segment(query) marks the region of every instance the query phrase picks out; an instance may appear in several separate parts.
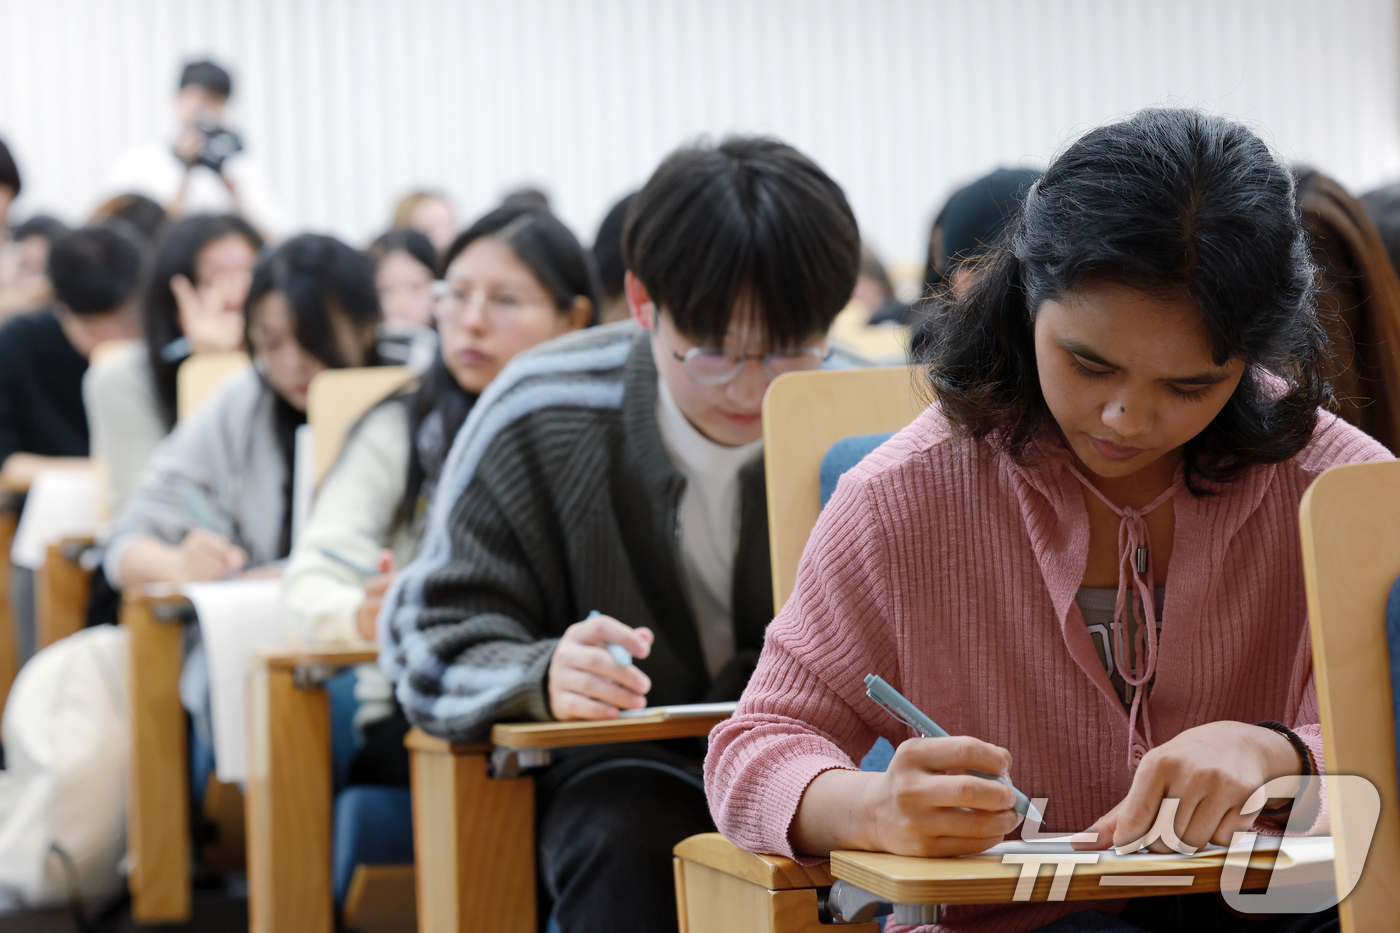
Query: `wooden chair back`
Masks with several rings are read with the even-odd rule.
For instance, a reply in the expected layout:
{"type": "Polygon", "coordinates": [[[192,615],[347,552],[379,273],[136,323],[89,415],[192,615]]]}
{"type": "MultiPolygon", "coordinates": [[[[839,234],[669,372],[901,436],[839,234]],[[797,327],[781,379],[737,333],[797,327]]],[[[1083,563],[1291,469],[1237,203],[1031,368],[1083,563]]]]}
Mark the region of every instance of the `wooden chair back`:
{"type": "Polygon", "coordinates": [[[898,430],[908,425],[928,404],[918,372],[908,367],[804,372],[785,375],[772,382],[763,403],[767,498],[775,612],[779,611],[794,588],[798,563],[820,511],[819,467],[831,444],[845,437],[898,430]]]}
{"type": "Polygon", "coordinates": [[[241,372],[251,365],[250,357],[240,352],[226,353],[208,353],[191,356],[182,363],[177,372],[177,420],[184,421],[202,406],[228,378],[241,372]]]}
{"type": "MultiPolygon", "coordinates": [[[[1357,887],[1338,907],[1344,932],[1388,929],[1400,912],[1400,802],[1398,798],[1394,722],[1385,621],[1387,598],[1400,570],[1400,461],[1337,466],[1320,476],[1305,494],[1299,511],[1315,679],[1319,698],[1327,772],[1331,773],[1366,777],[1381,793],[1381,815],[1357,887]]],[[[1343,794],[1332,794],[1329,799],[1332,830],[1336,843],[1336,872],[1339,883],[1358,867],[1346,864],[1353,841],[1371,833],[1367,811],[1343,794]]]]}
{"type": "Polygon", "coordinates": [[[314,378],[309,386],[307,411],[308,423],[313,429],[315,453],[315,481],[319,485],[334,463],[352,426],[372,407],[406,384],[413,376],[412,371],[403,365],[327,370],[314,378]]]}

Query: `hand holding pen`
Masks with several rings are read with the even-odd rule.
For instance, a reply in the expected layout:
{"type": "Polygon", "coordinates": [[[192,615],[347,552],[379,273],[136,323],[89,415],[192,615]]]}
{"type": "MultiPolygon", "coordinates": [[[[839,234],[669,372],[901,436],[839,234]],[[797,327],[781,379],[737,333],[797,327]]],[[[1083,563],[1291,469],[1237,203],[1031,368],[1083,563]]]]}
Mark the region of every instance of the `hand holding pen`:
{"type": "MultiPolygon", "coordinates": [[[[865,678],[868,696],[895,718],[903,722],[924,738],[950,738],[949,734],[910,701],[877,675],[871,674],[865,678]]],[[[968,773],[975,777],[1002,783],[1014,793],[1014,803],[1012,809],[1023,817],[1029,817],[1039,822],[1043,819],[1023,793],[1014,787],[1005,776],[969,769],[968,773]]]]}
{"type": "Polygon", "coordinates": [[[551,715],[557,720],[608,720],[617,718],[619,710],[644,709],[651,686],[650,678],[632,662],[632,658],[646,658],[655,639],[650,629],[629,627],[616,619],[594,611],[584,620],[570,626],[559,640],[551,658],[547,678],[547,699],[551,715]]]}

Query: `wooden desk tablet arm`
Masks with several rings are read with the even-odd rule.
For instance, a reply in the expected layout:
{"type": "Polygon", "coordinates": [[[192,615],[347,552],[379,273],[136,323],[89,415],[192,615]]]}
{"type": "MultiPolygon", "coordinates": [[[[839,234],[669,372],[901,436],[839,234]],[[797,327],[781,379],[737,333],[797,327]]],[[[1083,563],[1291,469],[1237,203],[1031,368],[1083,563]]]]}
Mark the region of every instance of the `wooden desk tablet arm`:
{"type": "Polygon", "coordinates": [[[120,622],[129,634],[129,690],[132,745],[129,768],[128,854],[133,918],[140,923],[181,922],[190,916],[191,878],[188,754],[185,713],[179,697],[183,626],[195,619],[192,605],[171,586],[129,587],[123,596],[120,622]]]}
{"type": "Polygon", "coordinates": [[[329,700],[323,686],[344,668],[376,661],[376,651],[357,649],[293,649],[259,654],[251,664],[248,703],[248,778],[245,790],[248,851],[249,912],[251,928],[266,933],[332,933],[335,923],[332,869],[333,774],[329,700]]]}
{"type": "Polygon", "coordinates": [[[35,583],[35,609],[37,646],[42,649],[82,629],[86,625],[91,589],[91,575],[96,566],[93,536],[75,536],[62,539],[47,546],[44,562],[37,573],[35,583]]]}
{"type": "MultiPolygon", "coordinates": [[[[806,868],[786,858],[748,854],[716,832],[692,837],[675,846],[677,891],[683,933],[714,933],[736,929],[766,933],[815,933],[825,923],[878,916],[881,904],[892,905],[895,923],[937,923],[945,905],[963,905],[1089,901],[1219,891],[1227,857],[1223,850],[1182,860],[1164,859],[1120,860],[1096,859],[1093,853],[1064,853],[1073,874],[989,855],[952,858],[918,858],[871,852],[836,851],[829,862],[806,868]],[[809,889],[804,897],[793,897],[794,889],[809,889]]],[[[1254,890],[1281,884],[1306,886],[1331,883],[1332,863],[1330,851],[1315,850],[1285,864],[1268,852],[1249,856],[1239,889],[1254,890]]]]}
{"type": "Polygon", "coordinates": [[[415,857],[417,868],[419,930],[428,933],[490,929],[499,933],[537,933],[534,783],[527,770],[547,763],[552,750],[572,747],[704,736],[726,715],[667,718],[660,715],[608,721],[514,723],[493,725],[490,744],[454,744],[413,729],[405,740],[410,750],[415,857]]]}
{"type": "Polygon", "coordinates": [[[881,927],[871,920],[878,915],[876,904],[833,903],[832,892],[835,887],[837,902],[844,896],[826,861],[806,867],[784,857],[752,854],[732,844],[719,833],[708,833],[686,838],[673,849],[680,933],[716,933],[740,929],[746,933],[818,933],[836,921],[832,907],[844,917],[863,918],[842,928],[863,933],[876,933],[881,927]]]}

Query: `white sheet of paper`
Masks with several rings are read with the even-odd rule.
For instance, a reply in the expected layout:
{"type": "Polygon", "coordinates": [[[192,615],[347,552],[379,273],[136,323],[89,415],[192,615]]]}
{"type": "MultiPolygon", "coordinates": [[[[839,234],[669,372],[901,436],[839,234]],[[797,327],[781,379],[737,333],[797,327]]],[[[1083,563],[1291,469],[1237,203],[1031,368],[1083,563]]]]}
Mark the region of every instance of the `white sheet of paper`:
{"type": "Polygon", "coordinates": [[[684,704],[668,706],[648,707],[640,709],[619,711],[619,718],[642,718],[660,715],[664,718],[690,718],[715,715],[732,715],[737,707],[737,702],[730,701],[714,703],[684,704]]]}
{"type": "Polygon", "coordinates": [[[274,579],[237,580],[182,585],[181,591],[194,605],[198,618],[208,664],[217,779],[226,783],[243,782],[247,775],[246,720],[246,686],[248,666],[255,652],[265,649],[284,647],[287,643],[279,606],[280,580],[274,579]]]}
{"type": "Polygon", "coordinates": [[[97,482],[93,470],[76,469],[41,470],[35,477],[26,496],[22,515],[12,544],[11,559],[14,565],[33,570],[42,565],[48,545],[65,537],[94,534],[96,527],[97,482]]]}
{"type": "MultiPolygon", "coordinates": [[[[1072,835],[1067,834],[1034,840],[1011,840],[996,845],[980,854],[989,855],[1064,854],[1076,851],[1071,842],[1072,835]]],[[[1175,853],[1159,854],[1146,850],[1120,855],[1110,848],[1106,850],[1086,850],[1098,853],[1103,861],[1121,859],[1129,859],[1147,856],[1155,858],[1189,858],[1193,856],[1175,853]]],[[[1255,840],[1254,851],[1259,852],[1278,850],[1282,837],[1260,835],[1255,840]]],[[[1226,851],[1226,846],[1208,845],[1195,854],[1206,854],[1226,851]]]]}

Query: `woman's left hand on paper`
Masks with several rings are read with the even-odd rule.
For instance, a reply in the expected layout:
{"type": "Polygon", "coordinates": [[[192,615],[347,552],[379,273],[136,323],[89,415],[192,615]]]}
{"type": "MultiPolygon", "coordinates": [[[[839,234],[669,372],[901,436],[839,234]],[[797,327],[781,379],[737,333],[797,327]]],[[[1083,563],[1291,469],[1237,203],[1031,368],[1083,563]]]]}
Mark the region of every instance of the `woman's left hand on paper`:
{"type": "Polygon", "coordinates": [[[1174,798],[1178,801],[1171,831],[1188,852],[1210,844],[1229,846],[1235,832],[1249,829],[1258,813],[1241,814],[1242,806],[1257,789],[1275,777],[1298,772],[1300,763],[1291,743],[1277,732],[1243,722],[1217,721],[1189,729],[1143,755],[1127,796],[1088,829],[1099,836],[1096,843],[1074,843],[1077,849],[1103,849],[1128,845],[1147,838],[1151,852],[1171,852],[1170,839],[1148,837],[1162,835],[1156,826],[1164,801],[1174,798]]]}

